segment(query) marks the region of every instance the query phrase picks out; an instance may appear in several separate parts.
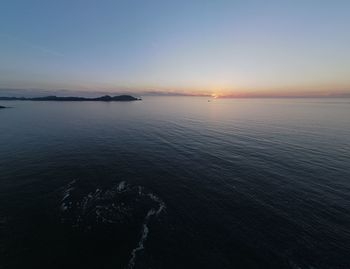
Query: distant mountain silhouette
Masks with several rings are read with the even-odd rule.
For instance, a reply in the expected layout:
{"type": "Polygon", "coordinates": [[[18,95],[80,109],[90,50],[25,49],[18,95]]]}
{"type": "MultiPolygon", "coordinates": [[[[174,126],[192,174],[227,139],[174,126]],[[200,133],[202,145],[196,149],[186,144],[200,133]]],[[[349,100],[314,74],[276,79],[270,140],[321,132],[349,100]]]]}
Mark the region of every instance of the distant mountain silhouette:
{"type": "Polygon", "coordinates": [[[106,95],[99,97],[95,98],[75,97],[59,97],[55,96],[35,97],[30,98],[20,97],[0,97],[0,100],[6,100],[31,101],[102,101],[106,102],[115,101],[131,101],[142,100],[129,95],[125,95],[113,96],[106,95]]]}

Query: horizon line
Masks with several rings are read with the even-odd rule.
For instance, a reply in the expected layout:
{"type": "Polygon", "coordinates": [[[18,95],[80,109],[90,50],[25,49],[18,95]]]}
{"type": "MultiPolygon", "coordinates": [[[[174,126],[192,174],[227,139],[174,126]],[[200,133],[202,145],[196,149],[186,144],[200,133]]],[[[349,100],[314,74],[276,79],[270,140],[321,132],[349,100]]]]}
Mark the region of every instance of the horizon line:
{"type": "Polygon", "coordinates": [[[141,91],[119,90],[120,91],[102,90],[97,91],[85,90],[59,89],[49,89],[27,88],[0,88],[0,97],[32,97],[34,96],[39,97],[56,95],[57,96],[70,97],[80,95],[81,97],[101,95],[109,95],[113,96],[126,94],[129,95],[133,95],[141,97],[144,96],[162,96],[177,97],[175,96],[184,97],[206,97],[218,99],[225,99],[229,98],[232,99],[255,98],[350,98],[350,91],[340,91],[336,92],[322,91],[315,92],[309,91],[294,93],[279,93],[266,91],[261,93],[255,92],[238,92],[234,93],[230,92],[223,93],[209,92],[198,93],[192,92],[172,91],[162,90],[149,90],[141,91]]]}

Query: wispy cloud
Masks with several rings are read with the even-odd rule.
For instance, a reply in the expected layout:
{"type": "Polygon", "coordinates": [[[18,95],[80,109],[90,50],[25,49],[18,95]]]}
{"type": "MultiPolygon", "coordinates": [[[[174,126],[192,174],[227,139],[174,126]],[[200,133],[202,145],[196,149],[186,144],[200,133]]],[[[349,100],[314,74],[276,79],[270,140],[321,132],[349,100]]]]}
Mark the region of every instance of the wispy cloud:
{"type": "Polygon", "coordinates": [[[34,50],[39,51],[45,54],[52,55],[58,57],[62,57],[66,56],[62,53],[50,48],[36,44],[29,42],[21,38],[13,36],[11,36],[0,34],[0,36],[6,38],[6,39],[14,41],[34,50]]]}

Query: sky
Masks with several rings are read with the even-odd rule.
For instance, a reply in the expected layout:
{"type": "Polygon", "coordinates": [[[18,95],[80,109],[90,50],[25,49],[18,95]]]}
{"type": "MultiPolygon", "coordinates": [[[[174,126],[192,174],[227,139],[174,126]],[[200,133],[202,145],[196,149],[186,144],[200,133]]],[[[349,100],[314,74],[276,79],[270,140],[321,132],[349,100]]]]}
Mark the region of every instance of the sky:
{"type": "Polygon", "coordinates": [[[59,0],[0,0],[0,89],[38,89],[50,91],[57,90],[125,92],[144,94],[151,93],[226,96],[236,97],[263,96],[335,96],[350,95],[350,1],[346,0],[197,0],[124,0],[59,0]]]}

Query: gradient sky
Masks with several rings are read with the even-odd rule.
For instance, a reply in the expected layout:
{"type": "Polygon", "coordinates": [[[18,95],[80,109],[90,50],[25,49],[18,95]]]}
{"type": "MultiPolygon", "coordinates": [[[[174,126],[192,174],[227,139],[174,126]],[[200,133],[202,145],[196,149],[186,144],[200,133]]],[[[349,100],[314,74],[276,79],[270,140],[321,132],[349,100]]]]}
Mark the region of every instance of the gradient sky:
{"type": "Polygon", "coordinates": [[[350,94],[350,0],[281,0],[277,1],[259,0],[209,0],[179,0],[173,1],[133,0],[117,1],[63,0],[58,1],[14,0],[1,0],[0,8],[0,88],[70,89],[77,90],[128,92],[161,91],[197,94],[210,93],[235,96],[256,95],[301,95],[316,94],[323,95],[343,93],[350,94]]]}

